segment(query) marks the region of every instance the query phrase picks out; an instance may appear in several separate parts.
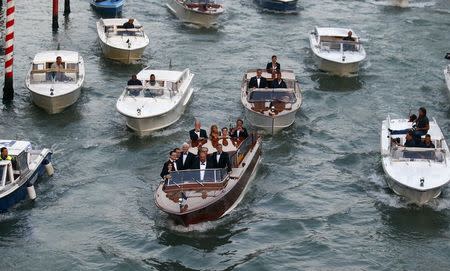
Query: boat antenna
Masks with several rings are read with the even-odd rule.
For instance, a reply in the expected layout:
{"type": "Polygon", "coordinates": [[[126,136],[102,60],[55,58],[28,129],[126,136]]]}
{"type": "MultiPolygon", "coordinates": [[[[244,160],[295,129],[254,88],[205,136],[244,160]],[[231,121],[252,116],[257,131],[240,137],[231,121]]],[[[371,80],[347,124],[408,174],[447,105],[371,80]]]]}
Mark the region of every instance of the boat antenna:
{"type": "Polygon", "coordinates": [[[172,70],[172,61],[170,58],[169,63],[169,70],[172,70]]]}

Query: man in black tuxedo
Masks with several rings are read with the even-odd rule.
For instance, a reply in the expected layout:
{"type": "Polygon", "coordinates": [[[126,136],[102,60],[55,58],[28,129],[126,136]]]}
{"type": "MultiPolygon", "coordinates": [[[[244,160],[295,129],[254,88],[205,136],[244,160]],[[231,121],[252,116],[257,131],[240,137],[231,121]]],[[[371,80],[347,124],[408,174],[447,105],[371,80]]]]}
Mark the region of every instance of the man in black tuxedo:
{"type": "Polygon", "coordinates": [[[213,169],[214,167],[214,162],[209,159],[208,160],[207,154],[206,152],[201,150],[199,153],[198,157],[196,157],[191,165],[191,169],[197,169],[199,170],[198,174],[199,174],[198,178],[200,178],[197,180],[214,180],[214,172],[212,171],[207,171],[204,169],[213,169]]]}
{"type": "Polygon", "coordinates": [[[280,72],[278,74],[277,72],[276,78],[272,83],[272,87],[275,88],[287,88],[287,86],[283,79],[282,80],[282,76],[280,72]]]}
{"type": "Polygon", "coordinates": [[[178,169],[176,161],[177,159],[177,155],[176,151],[170,151],[170,156],[168,161],[164,163],[160,176],[164,179],[170,172],[171,171],[177,171],[178,169]],[[171,166],[172,170],[169,170],[169,163],[171,166]]]}
{"type": "Polygon", "coordinates": [[[228,173],[229,172],[231,171],[231,164],[229,156],[230,155],[226,152],[224,152],[221,144],[218,144],[216,147],[217,151],[213,153],[211,157],[214,165],[214,168],[226,168],[228,173]]]}
{"type": "Polygon", "coordinates": [[[190,169],[191,165],[195,158],[195,155],[190,152],[189,151],[189,144],[185,143],[182,145],[181,152],[179,159],[177,159],[177,166],[178,170],[183,170],[190,169]]]}
{"type": "Polygon", "coordinates": [[[191,141],[196,141],[206,139],[208,138],[206,130],[202,129],[201,128],[201,124],[199,120],[196,120],[194,124],[194,127],[196,127],[189,132],[189,133],[191,141]]]}
{"type": "Polygon", "coordinates": [[[249,82],[249,88],[266,88],[267,86],[267,79],[263,77],[262,76],[262,70],[258,68],[256,76],[251,78],[249,82]]]}
{"type": "Polygon", "coordinates": [[[275,55],[272,56],[272,61],[268,63],[266,67],[266,72],[274,74],[272,73],[280,72],[281,70],[281,66],[277,61],[277,56],[275,55]]]}
{"type": "Polygon", "coordinates": [[[244,139],[248,137],[248,133],[246,129],[246,128],[243,127],[243,121],[242,119],[238,119],[236,122],[236,127],[234,128],[233,129],[231,136],[231,137],[236,138],[244,138],[244,139]]]}

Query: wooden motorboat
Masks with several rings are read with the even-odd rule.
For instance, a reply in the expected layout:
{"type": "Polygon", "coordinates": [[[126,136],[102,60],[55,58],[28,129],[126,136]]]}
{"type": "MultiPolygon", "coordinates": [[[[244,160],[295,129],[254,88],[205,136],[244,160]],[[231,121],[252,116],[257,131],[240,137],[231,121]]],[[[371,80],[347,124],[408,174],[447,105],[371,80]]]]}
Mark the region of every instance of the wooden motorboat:
{"type": "MultiPolygon", "coordinates": [[[[179,224],[187,226],[191,224],[217,220],[232,211],[239,203],[242,199],[254,175],[261,156],[261,138],[255,134],[251,134],[247,139],[237,143],[228,145],[226,150],[230,155],[232,166],[232,171],[228,173],[225,169],[218,168],[201,170],[183,170],[171,172],[170,176],[171,177],[160,183],[155,193],[155,203],[157,207],[166,213],[179,224]]],[[[209,154],[215,150],[211,143],[208,143],[209,154]]]]}
{"type": "MultiPolygon", "coordinates": [[[[244,107],[247,120],[254,126],[261,128],[270,133],[274,133],[284,128],[291,126],[295,121],[296,114],[300,109],[302,102],[302,96],[299,84],[292,70],[281,70],[282,77],[288,88],[249,88],[249,82],[252,77],[256,75],[256,69],[246,71],[244,75],[241,87],[241,101],[244,107]]],[[[269,84],[273,80],[271,74],[264,71],[261,75],[268,80],[269,84]]]]}
{"type": "Polygon", "coordinates": [[[10,160],[0,160],[0,211],[5,211],[26,198],[28,194],[31,199],[36,198],[34,187],[34,185],[44,173],[51,175],[53,174],[53,169],[51,163],[51,157],[52,153],[49,149],[33,150],[30,142],[26,141],[6,140],[0,140],[0,147],[5,147],[8,149],[9,155],[14,159],[15,165],[10,160]]]}
{"type": "Polygon", "coordinates": [[[216,27],[218,24],[218,17],[224,13],[224,9],[223,5],[219,4],[214,0],[168,0],[166,5],[170,12],[171,12],[180,20],[185,23],[192,24],[207,28],[216,27]]]}
{"type": "Polygon", "coordinates": [[[298,0],[254,0],[259,6],[265,10],[278,12],[289,13],[297,12],[297,6],[298,0]]]}
{"type": "Polygon", "coordinates": [[[76,102],[80,96],[85,77],[85,71],[84,60],[78,52],[59,50],[47,51],[36,54],[33,60],[29,71],[26,78],[26,87],[29,89],[33,103],[51,114],[58,113],[62,111],[76,102]],[[56,61],[56,57],[61,57],[63,69],[51,68],[56,61]]]}

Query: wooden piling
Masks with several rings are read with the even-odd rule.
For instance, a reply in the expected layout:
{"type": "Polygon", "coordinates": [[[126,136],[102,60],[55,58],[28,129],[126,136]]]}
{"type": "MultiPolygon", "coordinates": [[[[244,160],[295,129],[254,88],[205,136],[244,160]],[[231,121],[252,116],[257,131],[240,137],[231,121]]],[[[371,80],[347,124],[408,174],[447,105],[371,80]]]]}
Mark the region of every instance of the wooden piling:
{"type": "Polygon", "coordinates": [[[14,40],[14,17],[15,9],[14,0],[7,0],[6,13],[6,19],[5,42],[5,75],[3,93],[3,102],[7,102],[12,101],[14,97],[13,80],[13,62],[14,40]]]}
{"type": "Polygon", "coordinates": [[[65,0],[64,3],[64,11],[63,15],[66,16],[68,16],[69,15],[71,11],[70,6],[70,0],[65,0]]]}
{"type": "Polygon", "coordinates": [[[59,27],[58,20],[58,1],[60,0],[53,0],[52,21],[52,27],[53,31],[57,31],[59,27]]]}

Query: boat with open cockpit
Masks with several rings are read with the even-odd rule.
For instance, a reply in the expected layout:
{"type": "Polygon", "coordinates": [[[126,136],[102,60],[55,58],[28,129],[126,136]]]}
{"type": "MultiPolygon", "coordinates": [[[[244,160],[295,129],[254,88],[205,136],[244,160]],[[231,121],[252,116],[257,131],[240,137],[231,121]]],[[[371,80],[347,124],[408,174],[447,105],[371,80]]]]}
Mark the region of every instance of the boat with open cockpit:
{"type": "Polygon", "coordinates": [[[166,5],[170,12],[174,14],[181,21],[185,23],[192,24],[207,28],[214,27],[218,26],[218,20],[220,16],[224,13],[224,7],[215,0],[168,0],[166,5]]]}
{"type": "Polygon", "coordinates": [[[435,119],[429,122],[429,128],[428,133],[431,137],[434,148],[416,147],[404,147],[405,141],[405,135],[391,135],[389,130],[403,130],[412,128],[412,123],[405,119],[391,119],[389,115],[388,118],[382,122],[381,133],[381,143],[382,165],[385,172],[388,176],[387,181],[388,186],[397,194],[403,196],[412,203],[422,205],[439,196],[444,188],[450,181],[450,160],[449,149],[445,139],[435,119]]]}
{"type": "Polygon", "coordinates": [[[358,37],[352,29],[346,28],[315,27],[315,28],[310,34],[310,46],[315,56],[317,63],[319,69],[336,75],[345,76],[354,75],[358,73],[360,64],[366,57],[366,53],[361,41],[360,37],[358,37]],[[350,41],[348,37],[349,32],[353,32],[350,41]]]}
{"type": "Polygon", "coordinates": [[[46,173],[49,175],[53,175],[53,168],[51,164],[51,150],[45,148],[41,150],[36,150],[32,149],[31,143],[27,141],[7,140],[0,140],[0,148],[6,147],[8,151],[8,154],[13,160],[0,160],[0,211],[2,212],[7,210],[26,198],[27,194],[32,200],[36,197],[34,185],[39,179],[38,178],[46,173]]]}
{"type": "Polygon", "coordinates": [[[149,37],[145,34],[143,26],[134,18],[133,28],[124,28],[123,25],[130,19],[122,18],[115,18],[113,19],[100,19],[97,23],[97,31],[102,51],[107,58],[127,64],[133,63],[142,58],[143,53],[149,42],[149,37]]]}
{"type": "Polygon", "coordinates": [[[263,71],[262,76],[266,78],[269,84],[269,88],[250,88],[249,84],[252,77],[256,76],[257,69],[253,69],[245,72],[242,82],[241,89],[241,101],[245,109],[245,114],[247,119],[253,126],[264,129],[268,132],[274,133],[284,128],[291,126],[295,121],[296,113],[300,109],[302,102],[302,96],[300,86],[292,70],[281,70],[282,80],[286,83],[286,88],[271,88],[270,85],[274,80],[271,73],[263,71]]]}
{"type": "MultiPolygon", "coordinates": [[[[228,152],[231,162],[231,171],[229,172],[224,168],[192,169],[176,171],[172,171],[168,177],[160,183],[155,193],[155,203],[158,208],[169,215],[176,223],[186,226],[199,223],[216,220],[228,214],[237,206],[244,196],[255,173],[261,158],[261,137],[252,132],[247,138],[240,140],[232,140],[225,146],[224,142],[220,142],[224,147],[223,151],[228,152]]],[[[210,156],[215,150],[215,144],[210,140],[203,143],[202,147],[206,147],[210,156]]],[[[195,155],[197,154],[199,142],[191,142],[191,147],[189,151],[195,155]]]]}
{"type": "Polygon", "coordinates": [[[62,111],[76,102],[80,96],[85,77],[85,70],[84,61],[79,52],[59,50],[47,51],[36,54],[33,60],[25,81],[26,85],[30,92],[32,102],[46,111],[51,114],[58,113],[62,111]],[[61,63],[57,64],[57,57],[61,57],[61,63]]]}
{"type": "Polygon", "coordinates": [[[177,121],[181,116],[190,100],[193,93],[192,81],[195,75],[188,69],[182,71],[160,70],[153,70],[149,66],[138,73],[137,78],[144,84],[140,86],[127,86],[118,100],[116,104],[116,108],[120,114],[126,117],[126,123],[129,128],[135,131],[139,134],[144,135],[171,125],[177,121]],[[149,79],[151,74],[155,75],[156,80],[153,84],[149,79]]]}

